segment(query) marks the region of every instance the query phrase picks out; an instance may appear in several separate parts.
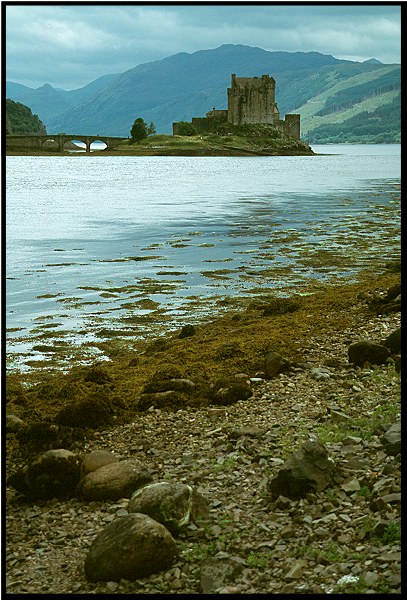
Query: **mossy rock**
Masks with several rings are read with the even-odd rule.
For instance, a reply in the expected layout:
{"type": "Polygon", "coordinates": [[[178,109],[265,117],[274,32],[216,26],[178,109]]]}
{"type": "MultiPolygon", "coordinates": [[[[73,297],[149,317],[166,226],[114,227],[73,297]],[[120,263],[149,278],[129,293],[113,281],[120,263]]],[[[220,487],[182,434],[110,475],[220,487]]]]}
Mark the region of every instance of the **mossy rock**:
{"type": "Polygon", "coordinates": [[[231,405],[240,400],[247,400],[252,395],[252,391],[247,381],[240,381],[235,379],[221,378],[215,382],[210,395],[210,400],[212,404],[224,406],[231,405]]]}
{"type": "Polygon", "coordinates": [[[143,513],[166,526],[172,535],[176,535],[192,521],[198,516],[205,517],[210,513],[204,499],[194,488],[186,484],[175,482],[168,482],[162,481],[145,485],[133,493],[128,506],[129,513],[143,513]]]}
{"type": "Polygon", "coordinates": [[[125,579],[132,581],[154,574],[169,568],[178,553],[177,545],[166,527],[142,513],[133,513],[122,517],[116,518],[99,533],[93,541],[85,560],[84,568],[87,579],[91,581],[118,581],[125,579]]]}
{"type": "Polygon", "coordinates": [[[167,391],[170,389],[172,389],[169,382],[174,379],[183,379],[183,373],[178,366],[169,364],[162,367],[155,371],[149,381],[145,384],[143,392],[148,394],[167,391]]]}
{"type": "Polygon", "coordinates": [[[154,393],[148,393],[141,395],[137,403],[137,410],[142,412],[147,410],[152,406],[157,409],[170,410],[177,410],[190,405],[190,403],[187,396],[179,392],[172,390],[165,391],[154,393]]]}
{"type": "Polygon", "coordinates": [[[234,358],[240,356],[244,356],[244,353],[240,346],[238,342],[234,341],[224,343],[216,350],[215,357],[216,360],[225,360],[230,358],[234,358]]]}
{"type": "Polygon", "coordinates": [[[102,385],[113,382],[110,376],[105,368],[99,365],[95,365],[88,369],[84,377],[84,382],[90,382],[102,385]]]}
{"type": "Polygon", "coordinates": [[[263,307],[263,316],[268,316],[279,315],[293,312],[297,310],[301,307],[301,303],[297,300],[294,300],[290,298],[271,298],[263,307]]]}
{"type": "Polygon", "coordinates": [[[89,397],[89,398],[78,401],[70,405],[65,406],[55,417],[55,422],[62,425],[74,427],[89,428],[96,428],[108,424],[111,420],[113,411],[109,402],[102,398],[89,397]]]}
{"type": "Polygon", "coordinates": [[[45,421],[39,421],[28,424],[19,430],[16,434],[22,454],[26,457],[38,454],[41,451],[47,451],[51,449],[64,448],[69,448],[74,444],[78,442],[82,442],[84,438],[84,434],[83,430],[73,427],[68,427],[45,421]]]}
{"type": "Polygon", "coordinates": [[[27,397],[25,389],[20,381],[14,381],[10,376],[6,383],[6,403],[21,404],[25,404],[27,401],[27,397]]]}

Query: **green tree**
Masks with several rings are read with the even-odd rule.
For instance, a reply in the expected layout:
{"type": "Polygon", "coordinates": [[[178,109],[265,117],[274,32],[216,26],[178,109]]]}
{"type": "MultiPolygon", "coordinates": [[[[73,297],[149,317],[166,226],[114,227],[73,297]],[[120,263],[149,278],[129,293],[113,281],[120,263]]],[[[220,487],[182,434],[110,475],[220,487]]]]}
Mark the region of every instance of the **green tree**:
{"type": "Polygon", "coordinates": [[[154,135],[156,132],[156,128],[153,122],[150,122],[150,123],[147,130],[148,135],[154,135]]]}
{"type": "Polygon", "coordinates": [[[136,141],[138,144],[142,140],[148,137],[148,128],[146,122],[141,118],[137,118],[134,122],[130,132],[131,134],[132,142],[136,141]]]}
{"type": "Polygon", "coordinates": [[[178,134],[182,136],[189,136],[196,135],[197,131],[194,125],[191,123],[184,121],[182,121],[178,123],[178,134]]]}

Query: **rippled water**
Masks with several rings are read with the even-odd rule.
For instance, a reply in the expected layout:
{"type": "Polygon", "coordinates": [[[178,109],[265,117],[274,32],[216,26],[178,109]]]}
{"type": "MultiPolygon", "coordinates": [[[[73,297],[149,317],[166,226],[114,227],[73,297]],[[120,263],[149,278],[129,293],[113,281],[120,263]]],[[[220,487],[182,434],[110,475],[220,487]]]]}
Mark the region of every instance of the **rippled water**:
{"type": "Polygon", "coordinates": [[[113,157],[109,156],[25,157],[9,156],[6,161],[6,320],[10,365],[45,356],[42,350],[32,350],[44,339],[50,344],[53,334],[77,344],[107,337],[112,330],[125,335],[147,335],[157,323],[174,327],[198,318],[209,305],[224,298],[273,288],[278,294],[300,289],[312,280],[324,281],[342,277],[350,277],[369,262],[393,257],[399,253],[400,145],[314,146],[314,151],[324,155],[301,157],[113,157]]]}

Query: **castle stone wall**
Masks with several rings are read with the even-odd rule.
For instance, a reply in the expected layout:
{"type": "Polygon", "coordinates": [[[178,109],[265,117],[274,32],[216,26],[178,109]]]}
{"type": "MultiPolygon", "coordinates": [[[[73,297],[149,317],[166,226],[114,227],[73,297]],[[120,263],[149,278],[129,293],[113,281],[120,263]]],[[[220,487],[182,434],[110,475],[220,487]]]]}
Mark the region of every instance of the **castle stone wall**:
{"type": "Polygon", "coordinates": [[[284,130],[286,135],[294,139],[300,140],[300,114],[286,114],[284,122],[284,130]]]}
{"type": "Polygon", "coordinates": [[[207,117],[203,118],[192,117],[192,123],[196,128],[198,133],[211,132],[215,131],[215,130],[218,125],[227,121],[227,110],[220,110],[215,112],[218,113],[213,116],[209,113],[207,113],[207,117]]]}
{"type": "Polygon", "coordinates": [[[228,88],[228,121],[234,125],[249,124],[273,124],[280,119],[277,106],[275,102],[275,80],[268,75],[262,75],[262,77],[244,78],[237,78],[235,74],[232,74],[232,79],[231,88],[228,88]]]}

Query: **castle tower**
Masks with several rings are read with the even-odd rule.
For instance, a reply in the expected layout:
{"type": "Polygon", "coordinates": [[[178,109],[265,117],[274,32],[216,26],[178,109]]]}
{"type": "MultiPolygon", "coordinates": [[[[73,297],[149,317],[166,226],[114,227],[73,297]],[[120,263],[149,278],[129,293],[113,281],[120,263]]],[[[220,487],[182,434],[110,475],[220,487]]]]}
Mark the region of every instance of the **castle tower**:
{"type": "Polygon", "coordinates": [[[228,121],[235,125],[259,123],[272,124],[276,124],[279,120],[279,112],[275,100],[275,80],[268,75],[262,75],[262,77],[244,78],[237,78],[235,74],[232,74],[231,88],[228,88],[228,121]]]}

